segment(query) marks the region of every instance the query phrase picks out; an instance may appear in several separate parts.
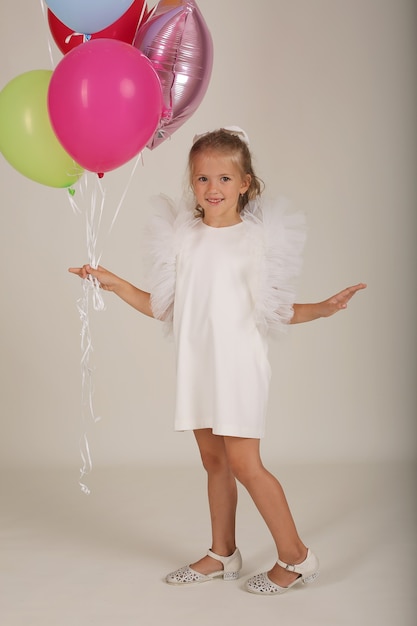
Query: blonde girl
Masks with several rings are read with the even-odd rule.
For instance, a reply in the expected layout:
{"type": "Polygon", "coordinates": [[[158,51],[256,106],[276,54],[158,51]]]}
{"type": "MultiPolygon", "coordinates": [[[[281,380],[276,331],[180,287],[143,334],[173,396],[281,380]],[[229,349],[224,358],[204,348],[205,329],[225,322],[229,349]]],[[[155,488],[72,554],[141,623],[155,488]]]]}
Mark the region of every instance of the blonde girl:
{"type": "Polygon", "coordinates": [[[88,265],[68,270],[83,278],[94,277],[103,289],[113,292],[143,314],[162,320],[174,333],[177,382],[175,416],[175,430],[193,430],[208,480],[208,495],[212,534],[210,550],[200,559],[167,575],[168,584],[185,585],[205,582],[219,576],[228,581],[238,578],[242,562],[235,535],[238,481],[246,488],[269,530],[275,543],[278,557],[270,570],[252,577],[245,583],[248,591],[262,595],[281,594],[299,582],[308,583],[316,579],[319,572],[319,560],[299,536],[281,484],[263,465],[260,455],[260,441],[264,434],[270,376],[268,341],[270,334],[296,324],[330,316],[345,308],[354,294],[366,286],[362,283],[349,287],[320,303],[296,304],[292,282],[300,270],[304,233],[303,219],[298,215],[287,214],[279,202],[268,202],[263,199],[261,182],[254,172],[247,134],[236,126],[209,132],[196,138],[189,154],[189,173],[192,198],[175,210],[169,201],[162,198],[149,234],[150,292],[144,291],[101,267],[95,269],[88,265]]]}

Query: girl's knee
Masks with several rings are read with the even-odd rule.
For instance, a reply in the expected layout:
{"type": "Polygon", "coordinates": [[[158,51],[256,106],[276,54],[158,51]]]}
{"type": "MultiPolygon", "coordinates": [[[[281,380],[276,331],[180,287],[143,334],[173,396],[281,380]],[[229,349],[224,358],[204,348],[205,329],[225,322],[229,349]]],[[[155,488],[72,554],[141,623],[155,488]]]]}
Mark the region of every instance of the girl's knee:
{"type": "Polygon", "coordinates": [[[246,487],[250,485],[252,481],[257,480],[264,469],[262,465],[257,462],[255,463],[247,459],[243,458],[234,459],[229,459],[229,463],[231,471],[236,479],[244,486],[246,487]]]}
{"type": "Polygon", "coordinates": [[[246,487],[252,481],[257,479],[262,472],[265,471],[259,453],[259,440],[231,439],[227,444],[227,455],[230,468],[235,478],[246,487]]]}
{"type": "Polygon", "coordinates": [[[229,466],[227,457],[224,453],[208,451],[201,451],[201,458],[204,469],[210,474],[214,473],[218,473],[226,470],[229,471],[229,466]]]}

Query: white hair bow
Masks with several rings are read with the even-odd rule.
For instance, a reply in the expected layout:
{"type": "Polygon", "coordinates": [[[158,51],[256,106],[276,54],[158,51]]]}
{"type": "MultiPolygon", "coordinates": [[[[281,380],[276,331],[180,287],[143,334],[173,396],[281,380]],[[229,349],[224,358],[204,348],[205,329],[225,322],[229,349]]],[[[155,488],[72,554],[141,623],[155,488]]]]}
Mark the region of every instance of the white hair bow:
{"type": "MultiPolygon", "coordinates": [[[[237,126],[225,126],[221,129],[239,137],[245,144],[249,146],[249,138],[247,134],[244,130],[237,126]]],[[[195,135],[193,138],[193,144],[201,138],[213,131],[207,131],[203,133],[195,135]]]]}

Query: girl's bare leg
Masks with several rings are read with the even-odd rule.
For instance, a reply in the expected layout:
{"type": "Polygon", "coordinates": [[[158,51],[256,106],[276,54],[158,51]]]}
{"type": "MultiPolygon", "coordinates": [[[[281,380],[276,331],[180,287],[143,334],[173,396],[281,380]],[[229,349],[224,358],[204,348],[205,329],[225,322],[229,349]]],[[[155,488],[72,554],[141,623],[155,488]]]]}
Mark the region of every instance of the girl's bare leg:
{"type": "MultiPolygon", "coordinates": [[[[208,495],[212,532],[212,551],[221,556],[229,556],[236,550],[235,535],[235,523],[237,500],[237,490],[236,481],[229,465],[223,436],[213,435],[211,429],[200,429],[193,431],[199,448],[203,465],[207,472],[208,480],[208,495]]],[[[204,574],[209,574],[219,570],[219,561],[215,560],[208,556],[204,557],[195,563],[191,564],[192,569],[204,574]]]]}
{"type": "MultiPolygon", "coordinates": [[[[230,437],[223,437],[230,468],[233,474],[245,487],[248,491],[269,529],[275,542],[280,559],[286,563],[291,564],[301,563],[307,556],[307,549],[299,537],[283,490],[277,479],[263,466],[260,456],[260,443],[258,439],[249,439],[230,437]]],[[[271,580],[278,585],[284,587],[288,586],[299,575],[286,571],[276,563],[268,574],[271,580]]]]}

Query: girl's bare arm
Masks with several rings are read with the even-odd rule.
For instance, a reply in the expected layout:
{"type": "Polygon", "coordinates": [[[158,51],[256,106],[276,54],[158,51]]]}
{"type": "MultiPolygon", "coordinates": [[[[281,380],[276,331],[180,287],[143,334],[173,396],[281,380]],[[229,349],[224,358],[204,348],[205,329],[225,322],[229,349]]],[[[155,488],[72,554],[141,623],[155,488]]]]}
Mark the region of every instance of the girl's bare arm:
{"type": "Polygon", "coordinates": [[[341,310],[346,309],[349,301],[359,290],[366,288],[366,284],[362,283],[346,288],[335,295],[321,302],[316,303],[296,304],[293,305],[294,313],[290,323],[294,324],[312,321],[319,318],[328,317],[341,310]]]}
{"type": "Polygon", "coordinates": [[[79,276],[84,279],[90,275],[96,279],[103,290],[112,291],[128,304],[140,312],[150,317],[154,317],[151,307],[150,300],[150,294],[136,287],[127,281],[110,272],[101,266],[95,269],[88,264],[78,268],[69,268],[69,272],[79,276]]]}

